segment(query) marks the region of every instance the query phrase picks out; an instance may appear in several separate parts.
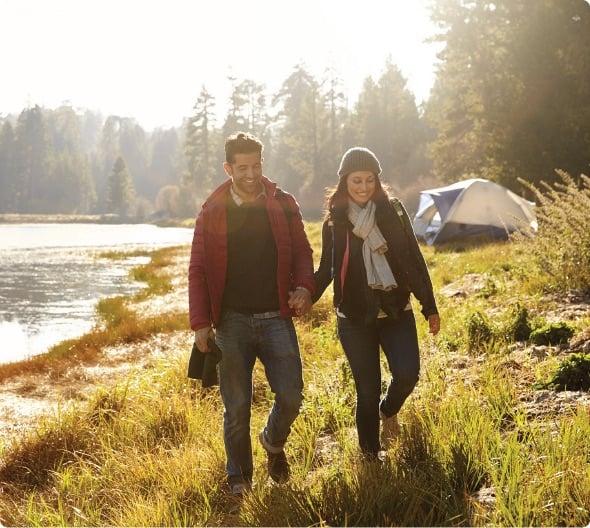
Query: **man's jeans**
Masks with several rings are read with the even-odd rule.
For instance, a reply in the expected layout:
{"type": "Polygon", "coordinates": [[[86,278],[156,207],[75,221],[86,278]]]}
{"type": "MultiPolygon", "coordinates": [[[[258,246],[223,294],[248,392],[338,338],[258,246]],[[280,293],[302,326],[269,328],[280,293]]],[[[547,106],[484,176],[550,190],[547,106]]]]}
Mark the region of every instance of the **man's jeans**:
{"type": "Polygon", "coordinates": [[[261,360],[271,389],[275,395],[275,400],[264,430],[266,441],[280,453],[285,443],[292,424],[298,414],[302,399],[302,367],[296,335],[292,320],[278,317],[263,319],[228,310],[224,312],[216,332],[216,342],[222,352],[222,359],[220,363],[220,389],[225,409],[224,416],[224,438],[227,460],[227,473],[230,481],[251,480],[253,471],[250,423],[252,396],[252,378],[253,368],[257,357],[261,360]]]}
{"type": "Polygon", "coordinates": [[[380,450],[379,433],[379,411],[389,418],[398,412],[416,385],[419,375],[419,352],[415,321],[412,310],[402,312],[397,320],[377,319],[375,323],[367,325],[346,318],[338,317],[338,335],[349,362],[355,383],[357,397],[356,420],[360,447],[364,453],[375,455],[380,450]],[[380,344],[384,352],[393,377],[389,385],[385,396],[380,403],[381,393],[380,344]]]}

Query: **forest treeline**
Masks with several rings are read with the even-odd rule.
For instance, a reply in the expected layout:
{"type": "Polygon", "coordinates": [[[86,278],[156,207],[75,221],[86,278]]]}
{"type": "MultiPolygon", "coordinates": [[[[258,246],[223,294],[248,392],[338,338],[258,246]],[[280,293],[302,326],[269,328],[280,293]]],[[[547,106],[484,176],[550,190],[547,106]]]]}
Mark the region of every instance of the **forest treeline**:
{"type": "Polygon", "coordinates": [[[0,116],[0,213],[113,213],[144,218],[154,212],[174,216],[193,216],[205,195],[225,178],[222,168],[224,137],[237,130],[251,131],[265,142],[265,173],[297,197],[308,217],[320,215],[325,188],[336,183],[336,171],[342,151],[353,145],[366,145],[376,152],[384,169],[383,179],[413,207],[420,189],[476,175],[492,179],[520,192],[519,177],[534,183],[554,180],[556,167],[575,175],[588,172],[590,158],[590,4],[585,0],[441,0],[433,3],[431,15],[438,29],[432,39],[444,45],[439,53],[436,80],[429,99],[418,107],[398,67],[389,59],[378,78],[367,78],[356,101],[347,101],[337,71],[328,68],[318,79],[302,65],[295,66],[278,91],[270,94],[264,85],[252,79],[228,78],[231,93],[226,116],[216,112],[216,98],[204,87],[195,96],[195,105],[179,127],[146,132],[133,118],[100,114],[66,105],[53,109],[30,106],[17,115],[0,116]]]}

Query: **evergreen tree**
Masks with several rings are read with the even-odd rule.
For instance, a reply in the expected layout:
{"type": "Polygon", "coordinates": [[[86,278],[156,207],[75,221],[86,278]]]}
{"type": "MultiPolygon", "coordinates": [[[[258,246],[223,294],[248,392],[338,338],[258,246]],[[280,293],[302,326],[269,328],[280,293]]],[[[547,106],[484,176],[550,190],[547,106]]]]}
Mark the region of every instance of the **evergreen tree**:
{"type": "Polygon", "coordinates": [[[279,106],[278,122],[281,126],[276,143],[275,150],[276,155],[273,170],[274,179],[287,188],[293,190],[300,189],[299,196],[304,204],[313,193],[314,184],[317,180],[321,164],[319,142],[319,130],[323,109],[321,103],[318,83],[312,75],[308,73],[303,65],[297,65],[292,73],[283,83],[279,92],[274,96],[273,104],[279,106]]]}
{"type": "Polygon", "coordinates": [[[472,173],[493,179],[518,189],[517,176],[533,182],[553,179],[555,167],[576,174],[587,169],[590,158],[590,65],[586,58],[590,55],[590,5],[584,0],[528,0],[492,2],[481,0],[447,0],[434,7],[433,16],[441,30],[438,40],[445,43],[435,87],[427,108],[427,118],[438,133],[431,146],[435,171],[448,180],[454,180],[472,173]]]}
{"type": "Polygon", "coordinates": [[[429,170],[425,155],[425,146],[427,139],[427,129],[420,117],[413,94],[406,88],[406,81],[397,67],[388,58],[384,71],[376,84],[371,77],[366,79],[347,130],[346,137],[349,141],[353,139],[354,143],[366,146],[375,152],[380,160],[383,171],[382,179],[399,188],[407,185],[429,170]]]}
{"type": "Polygon", "coordinates": [[[93,182],[90,174],[88,158],[83,149],[80,127],[81,121],[78,115],[71,106],[63,105],[55,110],[47,112],[47,119],[49,132],[52,139],[51,149],[52,155],[51,171],[48,175],[49,184],[43,196],[44,211],[50,213],[89,213],[94,204],[95,195],[93,182]]]}
{"type": "Polygon", "coordinates": [[[229,101],[228,113],[222,128],[222,132],[224,139],[237,131],[246,130],[246,122],[242,110],[246,102],[244,98],[243,92],[236,83],[238,79],[230,75],[227,80],[230,84],[231,90],[229,101]]]}
{"type": "Polygon", "coordinates": [[[18,198],[16,182],[15,149],[16,144],[14,131],[10,121],[5,121],[0,131],[0,212],[15,212],[18,198]]]}
{"type": "Polygon", "coordinates": [[[100,141],[93,171],[95,179],[95,184],[97,196],[97,211],[108,211],[108,184],[112,169],[116,160],[120,155],[119,141],[120,121],[120,117],[110,115],[104,122],[101,133],[100,141]],[[95,172],[96,168],[99,171],[95,172]]]}
{"type": "Polygon", "coordinates": [[[23,110],[19,116],[16,127],[15,158],[15,171],[16,211],[23,213],[36,213],[43,212],[44,193],[48,190],[48,176],[50,172],[50,143],[46,124],[42,109],[37,104],[35,107],[23,110]]]}
{"type": "Polygon", "coordinates": [[[107,196],[108,200],[107,204],[109,212],[118,214],[123,217],[129,216],[132,208],[134,197],[134,191],[130,175],[127,169],[125,162],[120,155],[115,161],[111,174],[108,181],[108,192],[107,196]]]}
{"type": "Polygon", "coordinates": [[[319,199],[323,199],[326,188],[335,186],[338,166],[343,151],[344,129],[348,114],[346,107],[346,102],[342,88],[340,79],[333,68],[327,68],[321,84],[320,100],[319,139],[319,167],[313,187],[315,196],[319,199]]]}
{"type": "Polygon", "coordinates": [[[185,129],[186,133],[184,146],[186,162],[186,169],[182,179],[182,192],[187,214],[193,214],[196,206],[195,200],[199,201],[206,197],[211,190],[213,183],[219,181],[219,170],[216,166],[216,154],[213,150],[217,145],[218,134],[214,130],[215,115],[213,111],[215,104],[215,99],[203,86],[194,108],[194,113],[187,121],[185,129]]]}
{"type": "Polygon", "coordinates": [[[164,186],[178,183],[179,164],[176,158],[180,140],[178,132],[174,127],[166,130],[162,129],[156,129],[152,134],[149,141],[150,159],[145,182],[143,183],[144,193],[149,199],[154,199],[160,188],[164,186]]]}
{"type": "Polygon", "coordinates": [[[148,144],[146,134],[142,127],[133,118],[120,118],[119,123],[118,145],[120,154],[124,159],[136,192],[141,195],[147,194],[147,190],[145,184],[148,165],[148,144]]]}

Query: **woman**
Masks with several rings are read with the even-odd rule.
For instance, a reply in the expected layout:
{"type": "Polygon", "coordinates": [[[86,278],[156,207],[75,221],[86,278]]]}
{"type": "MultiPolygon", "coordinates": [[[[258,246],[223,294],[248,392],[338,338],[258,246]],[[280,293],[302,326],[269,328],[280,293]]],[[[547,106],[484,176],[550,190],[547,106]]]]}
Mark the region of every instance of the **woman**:
{"type": "Polygon", "coordinates": [[[357,395],[356,424],[361,451],[370,458],[376,457],[381,448],[379,434],[379,418],[382,422],[381,442],[387,447],[398,432],[397,414],[419,379],[419,351],[415,321],[409,300],[410,292],[416,296],[429,323],[430,333],[437,335],[440,323],[429,274],[405,210],[399,200],[390,197],[380,183],[381,166],[372,151],[356,146],[344,154],[338,171],[339,181],[335,191],[328,197],[326,218],[322,230],[322,253],[319,269],[315,274],[316,288],[315,303],[330,283],[334,282],[334,303],[337,315],[338,335],[352,371],[357,395]],[[393,378],[382,400],[379,346],[383,349],[393,378]]]}

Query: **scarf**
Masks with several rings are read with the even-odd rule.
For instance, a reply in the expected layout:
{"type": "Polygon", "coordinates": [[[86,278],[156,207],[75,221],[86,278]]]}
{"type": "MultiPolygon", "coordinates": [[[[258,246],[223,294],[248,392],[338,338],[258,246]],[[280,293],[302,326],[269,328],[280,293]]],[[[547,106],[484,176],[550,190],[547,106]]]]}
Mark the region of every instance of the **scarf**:
{"type": "Polygon", "coordinates": [[[348,217],[353,225],[353,233],[363,240],[362,253],[367,276],[368,285],[373,289],[388,291],[398,286],[386,258],[385,253],[388,248],[387,243],[375,222],[376,204],[370,200],[364,208],[361,207],[349,199],[348,217]]]}

